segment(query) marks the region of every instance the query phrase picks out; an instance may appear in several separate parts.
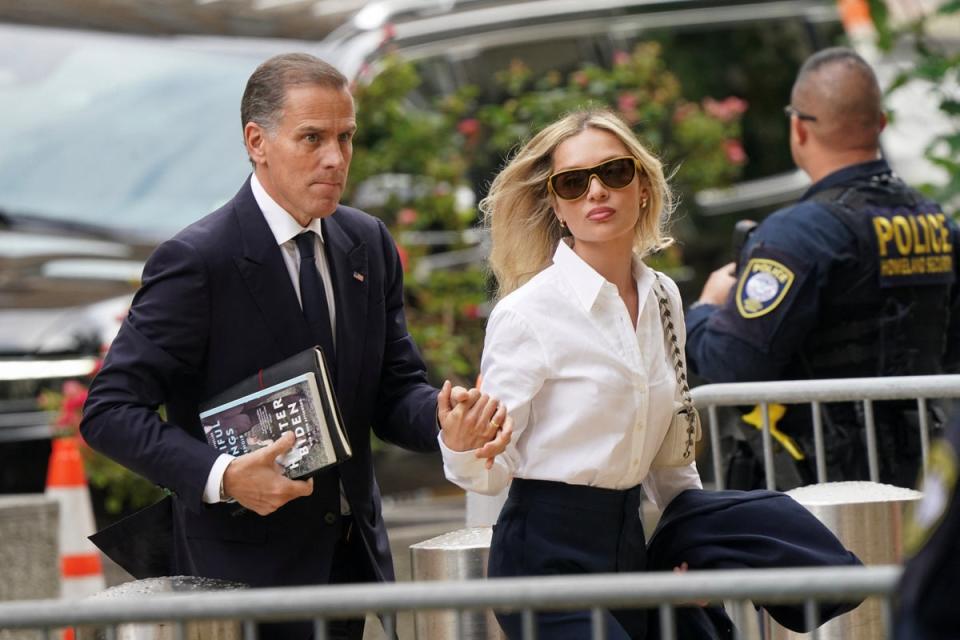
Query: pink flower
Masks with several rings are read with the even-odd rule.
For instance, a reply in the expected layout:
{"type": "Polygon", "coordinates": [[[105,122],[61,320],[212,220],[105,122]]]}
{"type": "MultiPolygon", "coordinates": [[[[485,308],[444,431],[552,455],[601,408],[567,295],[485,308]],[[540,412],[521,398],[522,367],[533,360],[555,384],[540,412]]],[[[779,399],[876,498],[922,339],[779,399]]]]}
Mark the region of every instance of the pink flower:
{"type": "Polygon", "coordinates": [[[397,214],[397,220],[399,224],[406,226],[410,225],[416,222],[418,215],[417,211],[415,209],[407,207],[400,210],[397,214]]]}
{"type": "Polygon", "coordinates": [[[457,123],[457,129],[459,133],[465,137],[468,141],[473,142],[480,131],[480,122],[475,118],[466,118],[457,123]]]}
{"type": "Polygon", "coordinates": [[[630,54],[621,50],[619,50],[614,53],[613,58],[614,65],[620,66],[628,64],[631,60],[630,54]]]}
{"type": "Polygon", "coordinates": [[[80,411],[86,401],[88,393],[87,387],[76,381],[71,380],[63,383],[63,403],[62,407],[63,411],[72,413],[80,411]]]}
{"type": "Polygon", "coordinates": [[[580,87],[583,88],[587,87],[590,81],[588,76],[586,72],[582,71],[578,71],[572,75],[572,79],[575,84],[580,87]]]}
{"type": "Polygon", "coordinates": [[[479,309],[478,305],[471,303],[463,305],[462,312],[465,318],[472,320],[479,318],[479,309]]]}
{"type": "Polygon", "coordinates": [[[391,42],[396,38],[396,26],[392,23],[387,23],[382,27],[381,36],[381,45],[386,43],[391,42]]]}
{"type": "Polygon", "coordinates": [[[703,100],[703,108],[707,114],[723,122],[728,122],[733,120],[744,113],[748,106],[747,102],[734,96],[731,96],[721,101],[718,101],[712,98],[708,97],[703,100]]]}
{"type": "Polygon", "coordinates": [[[689,103],[684,103],[678,107],[674,113],[673,119],[676,124],[682,122],[698,111],[696,105],[689,103]]]}
{"type": "Polygon", "coordinates": [[[635,110],[638,102],[637,98],[635,95],[628,93],[623,93],[618,96],[618,109],[623,112],[631,112],[635,110]]]}
{"type": "Polygon", "coordinates": [[[745,113],[749,105],[747,101],[734,96],[730,96],[723,102],[727,103],[730,109],[739,115],[745,113]]]}
{"type": "Polygon", "coordinates": [[[634,124],[639,119],[636,107],[638,103],[638,99],[635,95],[628,93],[623,93],[618,96],[617,101],[618,110],[625,121],[629,124],[634,124]]]}
{"type": "Polygon", "coordinates": [[[409,264],[409,255],[406,249],[397,242],[396,247],[401,264],[403,272],[406,273],[408,272],[409,264]]]}
{"type": "Polygon", "coordinates": [[[748,160],[747,156],[739,140],[729,139],[724,141],[723,145],[725,154],[730,163],[736,165],[742,165],[748,160]]]}

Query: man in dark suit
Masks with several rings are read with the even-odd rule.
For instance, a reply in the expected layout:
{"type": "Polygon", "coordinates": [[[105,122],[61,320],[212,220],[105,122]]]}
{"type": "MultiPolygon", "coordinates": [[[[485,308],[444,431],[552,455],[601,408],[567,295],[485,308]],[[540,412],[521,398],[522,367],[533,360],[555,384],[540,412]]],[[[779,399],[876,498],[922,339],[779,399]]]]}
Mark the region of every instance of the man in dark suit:
{"type": "MultiPolygon", "coordinates": [[[[289,54],[268,59],[250,76],[241,107],[245,145],[255,172],[230,202],[161,245],[145,265],[142,287],[91,388],[80,431],[90,445],[173,492],[174,572],[266,586],[392,580],[394,575],[371,456],[369,427],[385,440],[416,451],[437,450],[438,422],[448,446],[462,450],[481,447],[477,455],[491,459],[507,445],[510,425],[503,406],[473,390],[452,389],[448,381],[440,392],[428,384],[425,367],[407,331],[403,311],[402,269],[395,246],[382,221],[339,203],[348,173],[356,121],[346,78],[328,64],[306,54],[289,54]],[[285,478],[274,460],[292,447],[290,434],[262,450],[236,458],[220,454],[205,442],[198,416],[198,403],[259,370],[315,344],[323,346],[333,367],[336,392],[353,449],[353,458],[304,482],[285,478]],[[483,441],[465,439],[471,425],[488,424],[483,441]]],[[[361,638],[363,620],[332,627],[332,637],[361,638]]],[[[268,630],[272,637],[307,637],[310,631],[303,627],[268,630]]]]}

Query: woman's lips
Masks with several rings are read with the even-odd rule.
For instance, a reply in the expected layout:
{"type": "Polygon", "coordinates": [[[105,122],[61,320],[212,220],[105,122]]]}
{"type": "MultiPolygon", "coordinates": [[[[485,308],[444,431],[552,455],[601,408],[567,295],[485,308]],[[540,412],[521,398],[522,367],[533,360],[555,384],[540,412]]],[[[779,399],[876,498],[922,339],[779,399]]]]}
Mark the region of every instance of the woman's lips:
{"type": "Polygon", "coordinates": [[[589,221],[601,222],[606,220],[613,216],[615,209],[608,207],[596,207],[598,208],[591,209],[586,216],[589,221]]]}

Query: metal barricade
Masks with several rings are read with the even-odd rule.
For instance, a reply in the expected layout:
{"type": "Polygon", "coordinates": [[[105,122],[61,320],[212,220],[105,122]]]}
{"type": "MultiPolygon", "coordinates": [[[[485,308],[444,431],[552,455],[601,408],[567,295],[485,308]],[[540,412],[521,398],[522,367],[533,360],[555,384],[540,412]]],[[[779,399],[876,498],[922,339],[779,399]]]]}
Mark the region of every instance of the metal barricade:
{"type": "MultiPolygon", "coordinates": [[[[869,480],[879,482],[879,471],[873,402],[889,400],[916,400],[918,406],[922,464],[926,470],[929,453],[930,429],[927,418],[928,400],[960,398],[960,375],[938,375],[934,376],[913,376],[708,384],[690,389],[693,399],[707,426],[705,437],[709,444],[714,475],[712,489],[725,489],[718,408],[742,405],[761,405],[763,458],[766,488],[775,489],[773,441],[771,434],[768,408],[772,403],[811,405],[817,483],[827,482],[822,404],[834,402],[858,402],[863,404],[868,454],[869,480]]],[[[483,496],[468,492],[466,503],[466,526],[489,526],[494,522],[507,495],[505,490],[496,496],[483,496]]],[[[705,487],[711,484],[704,477],[705,487]]]]}
{"type": "Polygon", "coordinates": [[[767,488],[775,489],[773,444],[768,409],[771,404],[809,404],[811,408],[816,465],[817,483],[827,482],[825,447],[821,404],[833,402],[861,402],[863,406],[869,474],[869,480],[879,482],[879,469],[876,426],[873,402],[889,400],[916,400],[918,408],[922,464],[925,470],[928,462],[930,428],[927,417],[927,402],[932,399],[960,399],[960,375],[937,375],[933,376],[910,376],[712,384],[698,387],[691,390],[694,401],[700,412],[706,411],[716,489],[724,489],[723,466],[718,407],[742,405],[759,405],[762,423],[763,461],[767,488]]]}
{"type": "Polygon", "coordinates": [[[675,607],[698,601],[754,601],[768,604],[803,603],[809,625],[815,622],[818,601],[858,600],[877,596],[884,602],[886,638],[892,632],[891,600],[900,572],[899,566],[804,569],[718,571],[691,571],[681,575],[666,572],[515,578],[479,581],[369,584],[261,589],[185,594],[157,594],[149,598],[117,600],[53,600],[0,603],[0,639],[12,629],[40,629],[50,638],[54,629],[70,626],[173,622],[176,637],[184,637],[187,622],[202,620],[241,620],[244,640],[256,639],[256,621],[314,620],[317,640],[327,638],[327,620],[375,614],[388,621],[399,611],[454,610],[458,615],[487,608],[521,613],[525,620],[524,640],[534,640],[537,610],[591,610],[593,614],[593,640],[606,640],[602,611],[609,608],[647,608],[658,610],[663,626],[662,640],[675,640],[675,607]]]}

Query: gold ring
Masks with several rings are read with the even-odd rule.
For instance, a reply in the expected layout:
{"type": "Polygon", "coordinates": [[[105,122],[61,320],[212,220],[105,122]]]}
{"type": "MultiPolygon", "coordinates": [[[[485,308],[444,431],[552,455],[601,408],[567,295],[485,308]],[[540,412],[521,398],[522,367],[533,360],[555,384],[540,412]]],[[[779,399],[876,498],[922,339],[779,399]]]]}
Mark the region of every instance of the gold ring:
{"type": "Polygon", "coordinates": [[[489,423],[492,428],[496,430],[500,429],[500,425],[496,423],[492,418],[489,423]]]}

